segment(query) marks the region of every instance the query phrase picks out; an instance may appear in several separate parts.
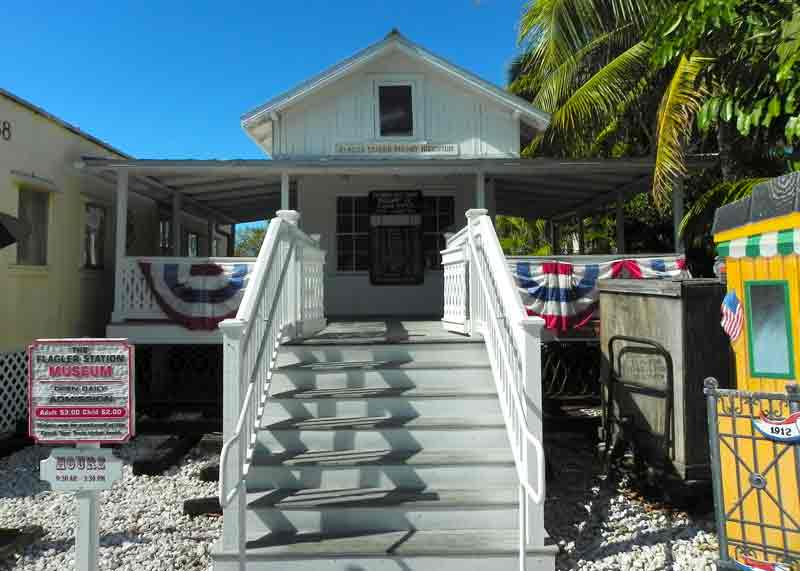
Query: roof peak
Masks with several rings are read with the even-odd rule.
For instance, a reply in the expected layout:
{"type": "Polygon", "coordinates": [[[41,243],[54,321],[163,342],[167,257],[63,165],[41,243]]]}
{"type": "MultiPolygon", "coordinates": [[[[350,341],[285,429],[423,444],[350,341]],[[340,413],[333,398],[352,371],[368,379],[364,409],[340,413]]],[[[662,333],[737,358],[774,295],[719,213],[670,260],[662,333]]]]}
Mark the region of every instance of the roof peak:
{"type": "Polygon", "coordinates": [[[398,37],[402,36],[402,35],[397,27],[392,27],[390,31],[386,36],[386,40],[387,39],[394,37],[398,37]]]}

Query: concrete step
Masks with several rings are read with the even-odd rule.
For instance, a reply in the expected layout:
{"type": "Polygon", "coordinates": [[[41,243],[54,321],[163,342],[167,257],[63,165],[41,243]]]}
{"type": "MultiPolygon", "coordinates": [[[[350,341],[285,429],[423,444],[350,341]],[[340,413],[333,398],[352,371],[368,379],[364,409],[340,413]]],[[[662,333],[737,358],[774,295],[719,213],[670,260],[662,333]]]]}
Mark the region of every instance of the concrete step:
{"type": "Polygon", "coordinates": [[[247,527],[253,534],[262,535],[266,533],[331,532],[390,531],[420,529],[500,529],[515,530],[518,523],[517,486],[507,486],[502,488],[468,489],[436,489],[428,488],[420,490],[393,487],[387,488],[332,488],[293,490],[272,490],[248,493],[247,527]]]}
{"type": "MultiPolygon", "coordinates": [[[[512,530],[485,530],[459,530],[366,532],[351,534],[269,534],[248,542],[248,569],[275,568],[285,571],[413,571],[482,571],[519,568],[518,534],[512,530]]],[[[556,545],[527,550],[527,571],[553,571],[557,549],[556,545]]],[[[237,552],[224,552],[218,542],[212,550],[216,571],[233,571],[237,569],[237,552]]]]}
{"type": "Polygon", "coordinates": [[[404,362],[437,360],[441,363],[488,363],[488,357],[482,342],[465,342],[460,342],[407,343],[389,342],[385,343],[309,344],[289,344],[281,346],[277,361],[278,367],[302,363],[335,363],[344,364],[349,362],[380,361],[404,362]]]}
{"type": "Polygon", "coordinates": [[[426,418],[366,417],[347,418],[319,418],[281,421],[266,426],[257,433],[256,449],[271,452],[317,450],[379,449],[388,448],[399,451],[416,451],[422,449],[473,449],[508,448],[506,428],[501,419],[480,422],[474,418],[452,417],[426,418]]]}
{"type": "Polygon", "coordinates": [[[356,488],[362,486],[374,487],[443,488],[472,488],[514,486],[518,480],[511,451],[507,449],[424,450],[411,452],[402,452],[389,449],[373,450],[316,450],[297,453],[256,454],[248,476],[248,489],[356,488]]]}
{"type": "Polygon", "coordinates": [[[484,421],[489,419],[502,420],[502,415],[496,393],[491,392],[463,394],[454,390],[411,389],[314,389],[282,392],[272,395],[267,404],[265,415],[270,423],[291,418],[298,419],[340,417],[381,416],[420,417],[440,417],[456,413],[484,421]]]}
{"type": "Polygon", "coordinates": [[[413,361],[409,362],[383,361],[370,361],[342,363],[312,363],[286,366],[275,370],[272,378],[271,391],[277,393],[300,389],[316,388],[321,389],[400,388],[416,388],[457,389],[464,392],[483,392],[496,390],[489,365],[484,359],[471,363],[449,363],[413,361]]]}

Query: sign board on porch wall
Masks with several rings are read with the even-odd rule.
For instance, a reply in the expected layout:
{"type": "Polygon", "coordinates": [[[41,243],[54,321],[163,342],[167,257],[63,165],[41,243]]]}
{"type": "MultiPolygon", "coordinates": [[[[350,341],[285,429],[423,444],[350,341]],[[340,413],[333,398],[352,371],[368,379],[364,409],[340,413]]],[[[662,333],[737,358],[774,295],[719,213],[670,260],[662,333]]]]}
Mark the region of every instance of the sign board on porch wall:
{"type": "Polygon", "coordinates": [[[37,340],[28,347],[29,371],[29,434],[36,442],[49,444],[108,443],[122,443],[128,441],[135,433],[135,413],[132,386],[134,375],[134,347],[123,339],[45,339],[37,340]]]}

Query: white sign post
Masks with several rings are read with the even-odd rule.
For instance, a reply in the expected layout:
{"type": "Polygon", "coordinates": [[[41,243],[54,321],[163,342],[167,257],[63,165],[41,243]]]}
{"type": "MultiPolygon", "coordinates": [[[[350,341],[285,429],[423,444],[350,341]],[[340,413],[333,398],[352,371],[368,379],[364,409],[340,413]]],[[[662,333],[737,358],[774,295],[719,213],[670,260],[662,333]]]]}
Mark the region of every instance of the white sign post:
{"type": "Polygon", "coordinates": [[[121,461],[113,455],[112,450],[100,448],[101,443],[125,443],[134,433],[135,414],[131,387],[134,376],[133,347],[123,339],[63,339],[59,340],[38,340],[29,347],[29,434],[35,441],[44,443],[75,444],[76,448],[54,448],[49,457],[40,463],[40,477],[51,484],[53,491],[75,491],[78,504],[78,524],[76,528],[76,548],[75,562],[77,571],[96,571],[99,542],[98,509],[97,491],[108,489],[122,476],[121,461]]]}

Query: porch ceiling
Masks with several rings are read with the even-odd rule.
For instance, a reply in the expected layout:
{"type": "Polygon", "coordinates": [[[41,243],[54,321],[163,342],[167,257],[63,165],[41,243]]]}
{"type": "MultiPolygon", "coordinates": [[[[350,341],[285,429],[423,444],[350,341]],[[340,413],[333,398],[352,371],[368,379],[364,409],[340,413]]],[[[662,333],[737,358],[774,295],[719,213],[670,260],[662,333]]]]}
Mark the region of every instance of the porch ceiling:
{"type": "Polygon", "coordinates": [[[578,211],[596,209],[615,200],[620,192],[627,196],[649,190],[652,180],[652,161],[647,159],[618,159],[582,161],[547,159],[364,159],[243,160],[143,160],[85,157],[75,166],[113,182],[117,171],[128,170],[131,190],[169,204],[174,193],[182,194],[184,209],[197,211],[203,216],[216,215],[220,223],[241,222],[270,218],[280,206],[280,177],[283,172],[291,176],[344,175],[443,176],[482,173],[494,182],[497,213],[538,218],[556,218],[569,216],[578,211]]]}

